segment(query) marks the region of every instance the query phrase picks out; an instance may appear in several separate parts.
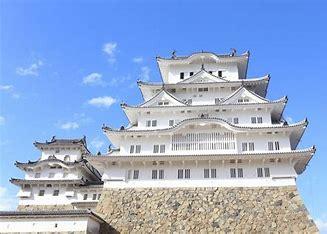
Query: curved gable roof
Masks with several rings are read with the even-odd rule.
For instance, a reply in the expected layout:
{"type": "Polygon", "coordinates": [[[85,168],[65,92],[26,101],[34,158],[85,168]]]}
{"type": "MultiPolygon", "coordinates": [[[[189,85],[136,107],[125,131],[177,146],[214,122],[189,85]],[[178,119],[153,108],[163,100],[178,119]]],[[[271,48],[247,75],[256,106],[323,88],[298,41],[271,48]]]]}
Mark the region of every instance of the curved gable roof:
{"type": "Polygon", "coordinates": [[[170,101],[168,102],[175,104],[173,105],[185,106],[187,105],[175,97],[170,93],[163,88],[162,89],[162,90],[152,97],[152,98],[145,102],[139,105],[138,107],[156,106],[158,106],[157,102],[162,101],[170,101]]]}
{"type": "Polygon", "coordinates": [[[242,86],[238,89],[228,97],[224,99],[221,103],[224,104],[228,104],[237,103],[237,99],[241,97],[246,97],[250,99],[254,102],[259,103],[265,103],[269,102],[269,100],[260,96],[253,92],[247,89],[243,86],[242,86]]]}

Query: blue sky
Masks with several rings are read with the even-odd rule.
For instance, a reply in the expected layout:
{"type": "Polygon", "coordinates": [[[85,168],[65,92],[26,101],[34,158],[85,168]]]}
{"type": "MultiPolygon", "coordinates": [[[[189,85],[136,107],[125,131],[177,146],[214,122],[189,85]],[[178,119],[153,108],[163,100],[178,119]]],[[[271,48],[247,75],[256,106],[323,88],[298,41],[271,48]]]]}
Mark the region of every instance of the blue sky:
{"type": "Polygon", "coordinates": [[[0,209],[7,209],[15,206],[17,188],[8,182],[10,177],[23,177],[22,173],[13,165],[15,160],[23,161],[39,159],[39,152],[31,145],[35,140],[44,141],[55,135],[59,137],[81,137],[86,134],[91,152],[105,151],[109,143],[101,131],[102,123],[117,127],[128,122],[118,104],[122,101],[132,104],[141,103],[141,96],[136,84],[137,79],[156,81],[161,81],[155,60],[156,55],[169,56],[174,48],[179,56],[202,50],[220,53],[228,53],[232,47],[240,53],[250,49],[251,55],[248,76],[253,77],[271,74],[268,98],[273,99],[288,95],[289,100],[284,116],[292,121],[298,121],[308,117],[310,123],[299,147],[308,147],[314,144],[319,148],[307,169],[298,179],[299,190],[311,214],[323,229],[327,230],[326,174],[324,172],[327,162],[326,156],[327,148],[324,135],[327,131],[325,122],[326,112],[326,80],[325,76],[327,47],[326,16],[327,5],[322,1],[246,1],[159,1],[79,1],[44,1],[36,0],[32,1],[2,0],[0,4],[0,155],[0,209]]]}

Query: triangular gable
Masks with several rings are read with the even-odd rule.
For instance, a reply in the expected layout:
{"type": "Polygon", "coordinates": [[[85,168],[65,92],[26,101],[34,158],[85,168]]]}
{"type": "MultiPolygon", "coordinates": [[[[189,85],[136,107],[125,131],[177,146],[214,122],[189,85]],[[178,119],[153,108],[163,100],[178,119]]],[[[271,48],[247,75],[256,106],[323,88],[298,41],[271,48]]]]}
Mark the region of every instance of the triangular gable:
{"type": "Polygon", "coordinates": [[[190,77],[184,80],[179,82],[180,83],[204,83],[221,82],[227,82],[225,79],[217,77],[202,69],[202,70],[190,77]]]}
{"type": "Polygon", "coordinates": [[[253,92],[248,90],[244,87],[240,87],[240,88],[236,90],[233,94],[223,100],[222,99],[222,104],[232,104],[251,103],[265,103],[269,102],[268,100],[258,95],[253,92]]]}
{"type": "Polygon", "coordinates": [[[160,106],[185,106],[187,105],[176,98],[168,92],[164,90],[162,90],[149,100],[140,105],[140,107],[160,106]]]}

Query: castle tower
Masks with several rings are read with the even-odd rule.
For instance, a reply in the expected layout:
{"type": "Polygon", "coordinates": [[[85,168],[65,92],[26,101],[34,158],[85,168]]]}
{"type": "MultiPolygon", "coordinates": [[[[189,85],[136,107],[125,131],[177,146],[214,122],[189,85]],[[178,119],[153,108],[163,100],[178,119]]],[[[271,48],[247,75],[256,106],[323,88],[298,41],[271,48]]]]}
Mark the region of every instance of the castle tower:
{"type": "Polygon", "coordinates": [[[103,198],[96,210],[113,226],[123,231],[138,230],[142,231],[187,230],[200,231],[261,230],[316,230],[313,222],[308,219],[306,211],[296,190],[296,179],[305,169],[315,151],[315,147],[297,149],[298,144],[308,124],[307,119],[294,123],[289,123],[282,117],[287,101],[287,96],[276,100],[266,99],[267,87],[270,79],[269,75],[257,78],[246,78],[250,52],[238,55],[234,51],[230,54],[220,55],[208,52],[195,53],[185,57],[177,57],[174,52],[171,58],[156,58],[162,79],[162,83],[137,82],[145,101],[136,107],[122,102],[121,106],[129,121],[128,126],[115,129],[104,126],[103,131],[114,146],[107,155],[87,157],[101,171],[104,184],[103,198]],[[296,208],[301,207],[301,213],[289,207],[292,202],[296,208]],[[109,212],[115,210],[115,214],[109,212]]]}
{"type": "Polygon", "coordinates": [[[21,188],[18,193],[19,201],[18,210],[25,211],[50,210],[62,210],[83,209],[85,208],[94,209],[101,195],[102,184],[101,175],[84,157],[90,153],[87,147],[85,137],[81,139],[56,139],[54,136],[50,141],[42,142],[35,142],[34,146],[41,151],[41,157],[36,161],[29,161],[26,163],[16,162],[16,166],[25,172],[25,179],[20,179],[12,178],[11,182],[21,188]]]}

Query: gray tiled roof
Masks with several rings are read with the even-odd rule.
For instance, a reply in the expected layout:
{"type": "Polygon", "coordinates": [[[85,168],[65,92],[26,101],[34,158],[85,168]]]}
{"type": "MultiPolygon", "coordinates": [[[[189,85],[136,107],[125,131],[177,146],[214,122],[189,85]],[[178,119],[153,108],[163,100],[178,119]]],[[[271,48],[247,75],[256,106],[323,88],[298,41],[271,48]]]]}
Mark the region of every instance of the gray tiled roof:
{"type": "Polygon", "coordinates": [[[0,211],[0,217],[3,218],[24,218],[28,217],[32,218],[41,217],[68,217],[66,216],[75,217],[85,217],[92,216],[99,220],[101,221],[99,222],[105,222],[100,216],[90,210],[86,209],[88,210],[67,210],[47,211],[0,211]]]}

